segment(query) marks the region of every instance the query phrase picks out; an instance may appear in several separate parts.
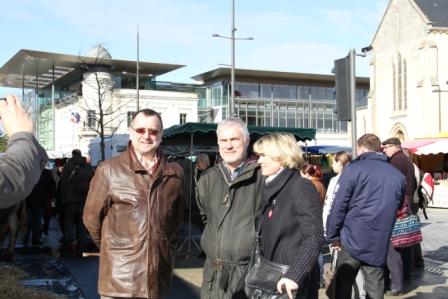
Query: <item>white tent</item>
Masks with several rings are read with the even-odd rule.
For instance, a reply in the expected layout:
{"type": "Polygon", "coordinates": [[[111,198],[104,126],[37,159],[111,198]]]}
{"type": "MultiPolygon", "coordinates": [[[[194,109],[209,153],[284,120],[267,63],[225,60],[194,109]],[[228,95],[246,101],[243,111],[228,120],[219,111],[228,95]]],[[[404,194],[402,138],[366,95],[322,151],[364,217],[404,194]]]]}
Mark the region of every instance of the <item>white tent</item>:
{"type": "Polygon", "coordinates": [[[414,153],[424,155],[433,154],[444,153],[448,153],[448,139],[441,139],[429,144],[422,146],[418,147],[416,152],[414,153]]]}

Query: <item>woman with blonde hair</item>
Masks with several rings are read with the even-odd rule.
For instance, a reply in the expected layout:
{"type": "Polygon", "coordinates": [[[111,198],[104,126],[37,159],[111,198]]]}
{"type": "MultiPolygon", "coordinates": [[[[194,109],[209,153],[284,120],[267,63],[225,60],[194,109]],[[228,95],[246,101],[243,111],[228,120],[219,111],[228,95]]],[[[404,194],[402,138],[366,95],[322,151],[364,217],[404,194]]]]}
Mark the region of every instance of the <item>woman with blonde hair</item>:
{"type": "Polygon", "coordinates": [[[316,202],[319,198],[319,194],[311,182],[301,176],[299,170],[303,163],[302,152],[293,135],[286,133],[272,133],[259,138],[254,145],[254,152],[259,155],[259,162],[261,166],[262,175],[266,177],[266,183],[263,190],[264,210],[258,222],[261,240],[260,245],[263,257],[273,262],[290,266],[288,270],[277,283],[277,289],[279,293],[287,292],[289,298],[293,299],[292,292],[297,292],[296,298],[318,299],[318,272],[317,259],[323,239],[323,231],[321,214],[323,209],[316,202]]]}

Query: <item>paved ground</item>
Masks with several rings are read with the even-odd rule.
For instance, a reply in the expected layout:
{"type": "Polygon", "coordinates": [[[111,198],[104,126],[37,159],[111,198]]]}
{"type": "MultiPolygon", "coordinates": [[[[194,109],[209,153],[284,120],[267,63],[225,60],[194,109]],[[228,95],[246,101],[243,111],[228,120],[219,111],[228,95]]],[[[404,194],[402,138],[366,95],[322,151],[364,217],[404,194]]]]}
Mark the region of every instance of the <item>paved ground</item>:
{"type": "MultiPolygon", "coordinates": [[[[427,212],[429,219],[425,220],[421,215],[423,239],[422,248],[425,261],[425,269],[415,269],[412,274],[410,282],[405,285],[405,295],[398,297],[391,297],[389,298],[438,299],[448,299],[448,209],[429,209],[427,212]]],[[[199,288],[201,282],[202,270],[200,260],[193,255],[188,259],[178,259],[175,273],[193,286],[199,288]]],[[[322,288],[319,294],[320,299],[327,298],[322,288]]],[[[195,252],[195,246],[191,245],[193,252],[195,252]]],[[[198,297],[181,297],[184,298],[200,298],[198,297]]]]}
{"type": "MultiPolygon", "coordinates": [[[[45,238],[45,255],[41,252],[18,250],[16,264],[33,272],[32,278],[23,282],[28,285],[52,290],[57,293],[64,294],[69,298],[78,299],[84,298],[89,299],[99,299],[96,291],[98,264],[98,259],[94,257],[79,259],[57,258],[57,250],[50,250],[58,247],[58,239],[60,235],[56,225],[52,225],[51,237],[45,238]],[[53,253],[53,258],[47,255],[53,253]]],[[[406,294],[398,298],[412,298],[416,299],[423,298],[433,299],[440,298],[448,298],[448,209],[428,209],[429,220],[422,219],[422,230],[424,239],[422,246],[425,262],[425,269],[417,269],[413,272],[411,281],[406,284],[406,294]]],[[[181,251],[177,259],[172,288],[168,297],[170,299],[192,299],[199,298],[199,287],[201,283],[203,259],[197,257],[198,252],[195,245],[187,242],[181,251]]],[[[319,298],[326,298],[322,288],[319,298]]],[[[193,239],[197,238],[196,234],[193,239]]]]}

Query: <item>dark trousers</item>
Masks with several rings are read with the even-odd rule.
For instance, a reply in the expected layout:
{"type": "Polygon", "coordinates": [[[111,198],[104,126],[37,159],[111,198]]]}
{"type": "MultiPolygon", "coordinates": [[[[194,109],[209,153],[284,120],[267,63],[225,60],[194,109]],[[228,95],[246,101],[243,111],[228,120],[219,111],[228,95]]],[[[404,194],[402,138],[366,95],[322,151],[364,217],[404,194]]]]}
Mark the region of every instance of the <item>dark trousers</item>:
{"type": "Polygon", "coordinates": [[[414,266],[420,268],[424,268],[424,262],[422,254],[422,251],[420,243],[414,245],[413,258],[414,266]]]}
{"type": "Polygon", "coordinates": [[[64,205],[65,209],[64,230],[64,236],[66,242],[71,242],[77,240],[78,244],[87,244],[88,242],[87,233],[83,223],[83,215],[84,203],[70,203],[64,205]]]}
{"type": "Polygon", "coordinates": [[[393,247],[390,242],[387,258],[387,267],[389,272],[390,286],[390,290],[402,291],[404,282],[403,261],[401,252],[393,247]]]}
{"type": "Polygon", "coordinates": [[[42,226],[43,212],[43,207],[41,206],[32,206],[28,205],[27,208],[27,213],[28,229],[27,234],[25,240],[27,244],[29,241],[30,233],[31,235],[33,245],[35,245],[35,243],[40,242],[40,240],[42,232],[42,226]]]}
{"type": "Polygon", "coordinates": [[[333,298],[342,299],[351,299],[352,293],[352,288],[355,282],[358,271],[361,270],[364,276],[366,297],[368,299],[380,299],[384,298],[384,286],[383,267],[377,267],[368,265],[352,257],[343,246],[338,255],[334,277],[334,282],[332,291],[333,295],[333,298]]]}

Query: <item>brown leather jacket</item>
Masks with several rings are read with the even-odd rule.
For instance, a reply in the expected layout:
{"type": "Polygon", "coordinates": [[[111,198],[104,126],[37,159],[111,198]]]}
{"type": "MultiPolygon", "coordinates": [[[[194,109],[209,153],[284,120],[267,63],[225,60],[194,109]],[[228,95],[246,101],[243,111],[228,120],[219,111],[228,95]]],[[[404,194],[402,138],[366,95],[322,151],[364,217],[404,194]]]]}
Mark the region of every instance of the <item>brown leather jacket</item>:
{"type": "Polygon", "coordinates": [[[85,206],[83,221],[93,240],[100,249],[100,260],[98,286],[98,290],[101,295],[115,297],[165,298],[171,281],[176,245],[176,233],[183,216],[183,201],[181,188],[182,184],[183,172],[179,164],[168,162],[159,152],[160,162],[154,174],[150,175],[138,161],[133,151],[129,149],[114,159],[102,163],[97,169],[91,184],[85,206]]]}

